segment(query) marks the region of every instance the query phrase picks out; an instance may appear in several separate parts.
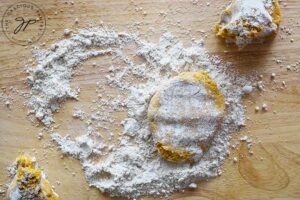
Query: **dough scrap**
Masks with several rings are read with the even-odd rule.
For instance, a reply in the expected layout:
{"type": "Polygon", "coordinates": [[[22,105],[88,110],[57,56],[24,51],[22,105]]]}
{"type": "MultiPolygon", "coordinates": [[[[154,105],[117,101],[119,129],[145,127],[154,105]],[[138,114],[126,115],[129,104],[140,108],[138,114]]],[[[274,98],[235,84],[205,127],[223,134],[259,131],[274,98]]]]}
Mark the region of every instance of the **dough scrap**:
{"type": "Polygon", "coordinates": [[[7,198],[11,200],[33,199],[40,200],[59,200],[58,196],[53,190],[44,173],[37,165],[35,158],[31,158],[25,155],[20,155],[16,160],[15,169],[16,167],[16,172],[14,178],[9,187],[7,193],[7,198]]]}
{"type": "Polygon", "coordinates": [[[276,35],[281,19],[281,14],[278,0],[233,0],[231,4],[222,12],[219,22],[215,26],[215,31],[217,36],[224,39],[228,43],[234,43],[240,48],[242,48],[249,44],[254,43],[260,43],[268,39],[272,38],[276,35]]]}

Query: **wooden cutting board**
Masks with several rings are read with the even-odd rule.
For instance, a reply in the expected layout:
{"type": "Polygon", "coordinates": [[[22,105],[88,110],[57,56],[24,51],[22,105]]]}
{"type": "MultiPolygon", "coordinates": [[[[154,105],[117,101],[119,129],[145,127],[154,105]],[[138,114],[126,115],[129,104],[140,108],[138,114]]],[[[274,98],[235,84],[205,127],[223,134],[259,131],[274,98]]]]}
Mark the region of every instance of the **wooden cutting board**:
{"type": "MultiPolygon", "coordinates": [[[[300,199],[300,76],[298,64],[298,72],[288,71],[285,66],[296,64],[300,59],[300,0],[283,0],[282,7],[283,22],[281,26],[284,30],[280,30],[275,40],[266,44],[249,47],[240,52],[233,48],[228,47],[214,36],[212,29],[213,24],[218,20],[218,15],[228,1],[216,0],[203,1],[199,0],[148,0],[132,1],[102,0],[66,1],[51,0],[47,1],[37,0],[28,0],[42,10],[46,17],[46,29],[39,41],[33,44],[47,48],[53,43],[63,38],[63,32],[65,28],[74,30],[91,25],[95,26],[103,23],[112,27],[118,31],[139,31],[142,37],[150,41],[157,42],[160,35],[167,30],[171,32],[183,41],[185,45],[189,45],[191,38],[204,38],[205,46],[212,55],[218,55],[224,60],[232,62],[240,73],[249,75],[257,73],[264,75],[267,91],[260,93],[256,92],[245,98],[244,102],[247,107],[247,126],[240,131],[239,135],[234,135],[233,140],[239,139],[241,135],[247,135],[257,141],[252,150],[254,154],[250,156],[244,144],[239,146],[231,152],[222,169],[223,173],[220,177],[200,183],[197,189],[174,194],[170,199],[296,199],[300,199]],[[269,112],[261,112],[255,113],[254,109],[256,105],[260,106],[266,102],[269,106],[269,112]],[[271,73],[276,73],[276,84],[270,80],[271,73]],[[286,82],[286,88],[280,89],[282,80],[286,82]],[[239,161],[233,164],[232,157],[237,157],[239,161]],[[286,33],[285,29],[291,29],[291,35],[286,33]],[[76,26],[74,22],[77,17],[79,22],[76,26]],[[275,62],[281,60],[282,64],[275,62]]],[[[23,152],[37,157],[40,166],[44,169],[56,191],[63,200],[82,200],[111,199],[96,189],[89,188],[79,161],[68,157],[61,158],[61,154],[46,134],[42,140],[38,140],[37,136],[43,127],[33,125],[27,115],[27,109],[24,105],[25,99],[16,94],[18,90],[29,90],[24,83],[26,75],[23,71],[23,66],[31,57],[31,46],[22,46],[9,41],[3,29],[0,34],[0,83],[1,91],[11,95],[14,99],[10,107],[5,106],[4,101],[0,98],[0,178],[1,188],[10,181],[6,169],[19,154],[23,152]]],[[[60,112],[54,115],[56,121],[60,126],[56,128],[63,134],[75,134],[84,127],[74,122],[71,116],[75,105],[80,105],[87,108],[95,97],[95,83],[104,76],[94,72],[91,60],[82,64],[71,84],[81,87],[80,102],[69,101],[64,104],[60,112]]],[[[17,1],[0,0],[0,12],[1,16],[5,15],[6,10],[17,1]]],[[[106,69],[109,63],[107,59],[96,58],[100,68],[106,69]]],[[[40,30],[32,29],[28,26],[27,33],[33,35],[38,34],[40,30]]]]}

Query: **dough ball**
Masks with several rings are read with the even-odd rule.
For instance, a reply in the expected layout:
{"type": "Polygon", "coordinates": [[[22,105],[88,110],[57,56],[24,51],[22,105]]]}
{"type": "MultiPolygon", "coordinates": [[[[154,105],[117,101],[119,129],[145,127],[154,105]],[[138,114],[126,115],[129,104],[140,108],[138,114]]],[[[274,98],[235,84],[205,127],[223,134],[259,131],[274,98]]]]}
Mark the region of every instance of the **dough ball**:
{"type": "Polygon", "coordinates": [[[185,72],[172,79],[165,84],[155,93],[150,102],[148,109],[148,116],[149,124],[154,140],[156,146],[161,157],[166,160],[178,163],[187,161],[191,163],[199,161],[203,155],[209,148],[214,135],[218,132],[223,116],[225,108],[224,98],[217,85],[214,81],[209,78],[208,74],[203,71],[197,72],[185,72]]]}

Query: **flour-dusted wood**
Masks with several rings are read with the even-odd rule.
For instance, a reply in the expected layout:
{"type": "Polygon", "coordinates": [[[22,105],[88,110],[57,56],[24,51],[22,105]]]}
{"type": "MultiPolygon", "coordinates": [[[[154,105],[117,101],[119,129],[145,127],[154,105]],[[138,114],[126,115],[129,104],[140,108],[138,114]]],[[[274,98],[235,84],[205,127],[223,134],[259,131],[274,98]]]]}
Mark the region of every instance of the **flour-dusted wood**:
{"type": "MultiPolygon", "coordinates": [[[[300,106],[299,72],[288,71],[286,66],[296,64],[299,60],[300,39],[299,35],[300,31],[298,27],[300,2],[296,0],[284,1],[286,8],[281,4],[283,19],[281,26],[287,28],[280,31],[274,41],[261,45],[248,47],[241,52],[224,45],[223,41],[218,40],[211,29],[213,25],[218,19],[218,15],[228,2],[217,0],[211,1],[209,6],[203,1],[194,4],[190,1],[139,1],[131,3],[130,1],[89,1],[59,2],[46,2],[37,0],[33,2],[40,7],[47,17],[46,32],[37,44],[48,47],[56,41],[63,38],[64,29],[73,29],[86,26],[90,23],[98,24],[103,23],[113,25],[117,31],[124,31],[137,30],[151,41],[156,41],[166,28],[187,44],[191,37],[198,38],[207,35],[204,46],[213,54],[220,55],[223,60],[231,61],[242,74],[250,74],[256,72],[263,75],[268,90],[260,95],[256,93],[251,94],[245,101],[247,107],[249,119],[246,126],[237,138],[243,135],[251,136],[258,143],[253,146],[253,155],[249,156],[242,145],[232,151],[223,168],[223,172],[220,177],[210,181],[201,183],[197,189],[188,190],[184,193],[174,194],[171,199],[247,199],[300,198],[299,189],[300,182],[299,178],[300,140],[299,132],[300,106]],[[281,89],[269,80],[272,73],[276,73],[276,80],[279,85],[282,81],[286,81],[286,89],[281,89]],[[261,107],[265,102],[269,107],[269,111],[255,113],[255,106],[261,107]],[[233,164],[232,157],[239,157],[238,163],[233,164]],[[76,18],[80,19],[79,24],[75,23],[76,18]],[[282,60],[281,64],[273,60],[282,60]],[[292,35],[287,34],[291,28],[292,35]]],[[[89,189],[78,161],[70,158],[61,158],[61,154],[50,140],[48,134],[40,141],[37,137],[43,126],[33,127],[27,116],[27,108],[23,107],[23,99],[16,94],[10,110],[2,103],[0,107],[0,150],[2,154],[0,161],[1,170],[0,179],[1,184],[10,182],[5,169],[22,151],[36,156],[40,165],[48,175],[51,183],[61,181],[61,185],[55,185],[55,189],[62,199],[109,199],[97,190],[89,189]],[[52,149],[45,144],[53,145],[52,149]]],[[[19,46],[10,42],[1,31],[0,36],[1,43],[0,52],[0,86],[9,91],[10,86],[20,89],[25,89],[24,81],[26,76],[23,72],[22,67],[31,56],[30,47],[19,46]]],[[[79,70],[72,83],[82,88],[80,102],[87,105],[94,99],[96,80],[103,79],[91,64],[96,61],[106,71],[111,59],[99,59],[89,60],[83,64],[84,68],[79,70]]],[[[73,134],[79,134],[84,125],[76,122],[71,127],[73,107],[78,102],[68,101],[60,112],[55,114],[56,123],[60,125],[59,129],[67,132],[71,129],[73,134]]],[[[14,2],[8,1],[1,1],[0,13],[3,13],[14,2]]],[[[120,118],[125,117],[120,114],[120,118]]],[[[107,91],[113,93],[116,91],[107,91]]]]}

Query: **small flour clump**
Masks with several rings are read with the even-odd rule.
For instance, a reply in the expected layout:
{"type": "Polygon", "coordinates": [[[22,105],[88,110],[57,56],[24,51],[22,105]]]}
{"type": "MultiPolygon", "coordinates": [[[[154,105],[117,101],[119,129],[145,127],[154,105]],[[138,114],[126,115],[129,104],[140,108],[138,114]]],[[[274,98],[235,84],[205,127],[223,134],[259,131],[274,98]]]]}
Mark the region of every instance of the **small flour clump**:
{"type": "Polygon", "coordinates": [[[281,15],[278,0],[233,0],[231,4],[221,13],[220,21],[216,24],[215,29],[217,36],[225,39],[229,43],[235,43],[239,48],[243,48],[248,44],[255,42],[263,42],[265,39],[270,38],[276,34],[281,20],[281,15]]]}
{"type": "Polygon", "coordinates": [[[78,109],[76,109],[75,111],[74,109],[73,116],[73,117],[78,119],[83,120],[85,118],[85,114],[82,110],[78,109]]]}
{"type": "MultiPolygon", "coordinates": [[[[32,69],[31,95],[28,106],[44,124],[50,126],[53,121],[53,112],[58,111],[64,101],[68,98],[77,98],[77,94],[70,86],[72,71],[80,62],[94,56],[110,55],[113,60],[118,59],[122,61],[121,67],[115,66],[109,67],[109,74],[102,85],[97,82],[98,100],[99,107],[91,113],[85,113],[85,118],[90,119],[85,132],[73,139],[69,136],[64,137],[59,133],[52,133],[52,138],[59,146],[63,152],[79,159],[83,167],[89,184],[112,196],[120,196],[132,199],[147,195],[160,196],[167,196],[172,192],[198,187],[195,183],[220,175],[220,168],[229,151],[229,141],[232,133],[237,132],[244,123],[244,111],[241,101],[243,94],[242,88],[246,85],[251,85],[250,80],[236,75],[231,65],[223,62],[216,57],[208,55],[201,41],[193,41],[190,47],[185,47],[176,37],[169,33],[163,34],[158,43],[152,43],[142,40],[137,36],[124,33],[117,33],[106,28],[101,27],[83,30],[69,38],[55,44],[55,49],[51,51],[34,50],[34,55],[39,63],[37,69],[32,69]],[[180,136],[182,128],[186,127],[192,131],[185,119],[194,120],[193,124],[198,125],[207,119],[214,119],[219,125],[213,130],[204,125],[199,128],[206,138],[205,131],[211,131],[206,139],[196,138],[200,141],[209,141],[210,145],[197,150],[188,137],[190,133],[186,132],[186,140],[178,140],[178,145],[192,146],[191,153],[198,153],[193,162],[170,162],[158,152],[156,143],[157,139],[150,124],[149,105],[155,95],[159,91],[164,92],[164,84],[172,82],[176,76],[180,77],[182,73],[199,74],[204,81],[200,83],[193,80],[186,85],[179,82],[179,89],[183,87],[186,91],[182,97],[175,87],[171,90],[175,96],[168,94],[162,97],[174,100],[175,106],[165,103],[163,108],[168,108],[177,115],[175,104],[181,101],[188,110],[192,110],[189,103],[182,100],[190,100],[196,108],[203,106],[214,110],[211,114],[199,113],[195,119],[188,113],[184,113],[180,126],[176,126],[176,117],[171,120],[174,126],[169,129],[180,136]],[[109,134],[108,139],[104,139],[101,134],[100,128],[107,130],[109,125],[114,126],[123,126],[123,131],[109,134]],[[133,45],[134,55],[142,58],[143,62],[138,64],[128,55],[126,46],[133,45]],[[128,116],[119,124],[113,116],[113,112],[126,111],[128,116]],[[115,96],[105,95],[105,86],[113,87],[121,92],[115,96]],[[191,98],[193,94],[202,99],[208,98],[205,105],[196,98],[191,98]],[[119,134],[121,138],[115,139],[119,134]]],[[[158,124],[167,122],[170,113],[159,110],[160,115],[154,119],[158,124]]]]}
{"type": "Polygon", "coordinates": [[[15,101],[12,95],[10,95],[7,91],[3,90],[0,90],[0,103],[1,103],[7,107],[8,108],[10,108],[12,103],[15,101]]]}

